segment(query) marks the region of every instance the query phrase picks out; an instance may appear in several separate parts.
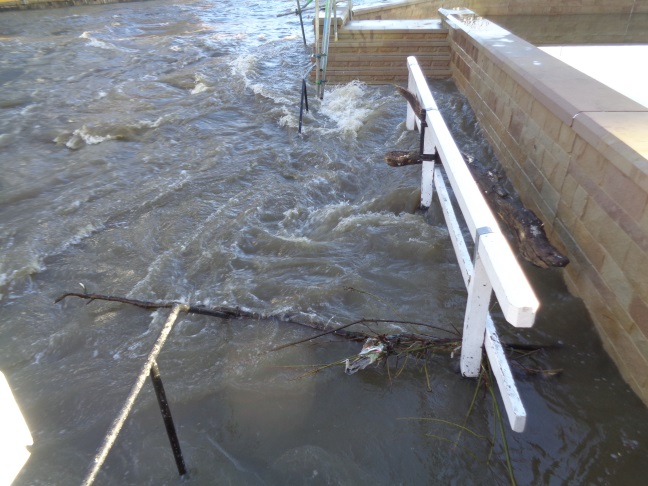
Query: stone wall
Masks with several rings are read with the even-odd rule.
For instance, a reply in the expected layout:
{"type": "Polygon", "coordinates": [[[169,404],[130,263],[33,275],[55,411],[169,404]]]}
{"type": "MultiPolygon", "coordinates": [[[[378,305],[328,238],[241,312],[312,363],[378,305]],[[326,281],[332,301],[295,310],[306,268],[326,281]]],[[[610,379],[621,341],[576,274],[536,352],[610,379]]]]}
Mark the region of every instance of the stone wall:
{"type": "Polygon", "coordinates": [[[438,9],[467,8],[483,16],[498,15],[554,15],[577,14],[633,14],[648,13],[648,3],[644,0],[390,0],[354,8],[354,19],[393,19],[438,18],[438,9]]]}
{"type": "Polygon", "coordinates": [[[60,7],[88,5],[96,5],[118,3],[124,3],[133,1],[144,1],[142,0],[0,0],[0,12],[4,10],[18,10],[41,9],[60,7]]]}
{"type": "Polygon", "coordinates": [[[449,29],[453,77],[460,90],[466,95],[502,165],[526,204],[540,216],[553,243],[567,253],[571,261],[564,274],[570,290],[584,300],[607,349],[634,390],[648,403],[648,136],[648,109],[548,55],[527,42],[471,12],[440,10],[441,15],[449,29]]]}

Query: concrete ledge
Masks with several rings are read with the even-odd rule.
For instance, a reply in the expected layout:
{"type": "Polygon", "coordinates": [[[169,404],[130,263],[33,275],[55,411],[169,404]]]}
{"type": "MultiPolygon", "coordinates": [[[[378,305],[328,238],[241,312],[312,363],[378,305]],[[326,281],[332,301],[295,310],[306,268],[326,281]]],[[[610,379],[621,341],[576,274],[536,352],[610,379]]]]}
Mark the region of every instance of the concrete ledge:
{"type": "Polygon", "coordinates": [[[604,15],[598,14],[579,13],[568,15],[508,15],[498,16],[488,15],[489,19],[509,31],[536,45],[619,44],[633,44],[648,43],[648,30],[645,26],[648,22],[648,14],[635,11],[631,14],[627,13],[610,12],[604,15]]]}
{"type": "Polygon", "coordinates": [[[499,61],[501,68],[538,100],[548,107],[565,123],[570,125],[573,118],[581,112],[598,112],[611,111],[628,112],[633,111],[646,112],[647,108],[635,102],[530,44],[526,41],[491,22],[473,13],[462,13],[441,9],[441,15],[457,30],[464,32],[491,56],[499,61]]]}
{"type": "Polygon", "coordinates": [[[144,0],[0,0],[0,12],[11,10],[20,10],[43,9],[74,6],[89,5],[100,5],[118,3],[123,3],[139,1],[146,1],[144,0]]]}
{"type": "Polygon", "coordinates": [[[369,5],[353,7],[353,18],[357,20],[364,19],[382,20],[395,19],[409,19],[438,18],[437,11],[441,2],[426,0],[384,0],[384,1],[369,5]]]}
{"type": "MultiPolygon", "coordinates": [[[[573,119],[573,129],[599,151],[609,159],[617,161],[624,173],[639,182],[642,176],[648,172],[648,109],[637,112],[620,112],[616,111],[598,112],[580,112],[573,119]],[[624,159],[627,163],[623,164],[624,159]]],[[[648,184],[643,188],[648,192],[648,184]]]]}
{"type": "Polygon", "coordinates": [[[411,20],[400,19],[396,20],[352,20],[347,23],[345,28],[350,31],[360,31],[371,30],[373,31],[388,30],[395,32],[404,32],[411,33],[419,31],[428,32],[435,32],[440,30],[445,33],[448,31],[442,27],[441,19],[413,19],[411,20]]]}

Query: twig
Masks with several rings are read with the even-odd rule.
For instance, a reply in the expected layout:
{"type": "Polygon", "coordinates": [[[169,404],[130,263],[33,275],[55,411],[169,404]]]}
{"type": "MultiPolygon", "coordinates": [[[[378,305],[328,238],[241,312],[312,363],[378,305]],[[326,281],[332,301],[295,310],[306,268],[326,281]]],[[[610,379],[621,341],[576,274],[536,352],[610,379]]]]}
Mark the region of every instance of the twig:
{"type": "Polygon", "coordinates": [[[344,290],[349,291],[355,292],[367,295],[384,304],[400,319],[403,320],[402,316],[398,312],[394,306],[387,301],[372,293],[352,287],[344,287],[344,290]]]}
{"type": "Polygon", "coordinates": [[[270,351],[275,351],[279,350],[295,345],[310,341],[329,334],[335,333],[353,325],[363,323],[370,322],[374,322],[371,320],[361,319],[335,328],[308,338],[278,346],[270,349],[270,351]]]}
{"type": "MultiPolygon", "coordinates": [[[[187,305],[177,302],[159,302],[145,301],[121,297],[98,294],[84,293],[64,293],[54,301],[58,303],[67,297],[77,297],[82,299],[86,299],[90,302],[97,300],[117,302],[131,305],[149,310],[165,308],[171,308],[175,305],[187,305]]],[[[187,313],[200,315],[204,315],[226,319],[243,318],[251,318],[255,319],[264,318],[264,316],[253,312],[245,311],[239,308],[222,307],[209,309],[201,306],[187,306],[187,313]]]]}
{"type": "MultiPolygon", "coordinates": [[[[464,425],[462,425],[446,420],[437,418],[423,417],[420,418],[416,417],[404,417],[397,420],[412,420],[431,421],[445,424],[453,426],[458,428],[469,433],[475,437],[479,439],[488,439],[488,437],[479,434],[468,428],[464,425]]],[[[459,441],[459,436],[455,442],[458,443],[459,441]]]]}

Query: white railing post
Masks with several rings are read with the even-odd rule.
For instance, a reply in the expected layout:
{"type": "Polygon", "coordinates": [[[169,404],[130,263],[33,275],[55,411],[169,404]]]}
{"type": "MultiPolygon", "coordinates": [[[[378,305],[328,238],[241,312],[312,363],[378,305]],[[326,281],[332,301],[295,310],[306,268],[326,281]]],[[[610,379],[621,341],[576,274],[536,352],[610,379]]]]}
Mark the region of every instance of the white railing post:
{"type": "MultiPolygon", "coordinates": [[[[439,111],[428,89],[427,93],[420,93],[417,86],[427,86],[425,79],[419,66],[417,60],[413,57],[408,57],[408,68],[409,72],[408,81],[408,90],[416,96],[419,100],[420,104],[426,115],[428,111],[439,111]]],[[[420,207],[426,209],[430,207],[433,195],[434,181],[434,161],[422,161],[421,189],[421,194],[420,207]]],[[[418,127],[419,131],[425,130],[423,123],[427,124],[427,117],[421,120],[422,113],[415,113],[409,103],[407,104],[406,127],[409,130],[413,130],[418,127]]],[[[426,130],[422,146],[424,154],[434,154],[436,151],[436,143],[433,130],[426,130]]]]}
{"type": "Polygon", "coordinates": [[[476,377],[480,374],[487,319],[492,291],[492,286],[480,255],[481,238],[493,232],[489,227],[478,228],[475,244],[475,253],[473,271],[468,284],[468,295],[463,330],[460,367],[462,375],[466,377],[476,377]]]}

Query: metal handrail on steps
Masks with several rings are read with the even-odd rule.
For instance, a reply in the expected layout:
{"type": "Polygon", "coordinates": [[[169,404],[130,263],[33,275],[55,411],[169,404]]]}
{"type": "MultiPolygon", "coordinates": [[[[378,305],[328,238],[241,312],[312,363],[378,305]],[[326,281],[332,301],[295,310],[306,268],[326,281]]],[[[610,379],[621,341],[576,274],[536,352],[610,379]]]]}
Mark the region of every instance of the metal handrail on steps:
{"type": "MultiPolygon", "coordinates": [[[[306,40],[303,21],[302,12],[314,1],[315,15],[314,21],[315,39],[313,56],[316,62],[310,66],[302,77],[301,84],[300,112],[299,117],[299,126],[298,131],[301,133],[303,122],[303,116],[304,110],[309,111],[308,105],[307,84],[306,80],[312,70],[316,69],[316,76],[317,96],[323,100],[324,90],[326,82],[326,74],[331,27],[331,15],[333,16],[334,34],[335,42],[338,38],[337,23],[337,7],[338,3],[346,3],[347,18],[351,18],[353,2],[349,0],[342,1],[338,0],[325,0],[324,15],[324,21],[321,44],[319,27],[320,19],[320,0],[308,0],[305,5],[301,7],[300,0],[296,0],[297,4],[297,8],[294,13],[299,15],[304,44],[306,45],[306,40]]],[[[293,12],[289,11],[278,15],[278,16],[287,15],[293,12]]]]}

